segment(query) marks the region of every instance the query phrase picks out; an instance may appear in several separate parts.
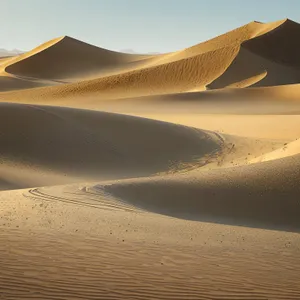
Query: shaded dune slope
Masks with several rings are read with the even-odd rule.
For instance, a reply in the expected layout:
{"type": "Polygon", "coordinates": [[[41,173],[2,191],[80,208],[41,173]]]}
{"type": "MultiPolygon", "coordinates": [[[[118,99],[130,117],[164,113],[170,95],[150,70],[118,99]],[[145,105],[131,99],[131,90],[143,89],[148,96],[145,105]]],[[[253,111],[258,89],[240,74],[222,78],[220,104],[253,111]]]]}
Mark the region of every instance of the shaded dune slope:
{"type": "Polygon", "coordinates": [[[96,186],[94,190],[104,191],[121,200],[146,210],[179,218],[256,227],[296,231],[300,230],[299,214],[300,210],[299,196],[300,190],[299,184],[300,172],[300,154],[286,158],[264,163],[232,168],[228,168],[174,177],[133,180],[96,186]]]}
{"type": "Polygon", "coordinates": [[[142,176],[178,168],[184,163],[193,162],[200,165],[204,163],[208,157],[213,155],[222,148],[222,141],[215,134],[209,133],[196,129],[173,124],[129,116],[91,111],[55,107],[8,104],[0,104],[0,127],[4,129],[0,133],[1,151],[1,160],[5,162],[11,162],[34,169],[42,168],[70,176],[77,176],[88,179],[95,178],[105,179],[110,178],[142,176]]]}
{"type": "Polygon", "coordinates": [[[281,64],[293,67],[300,67],[299,46],[300,29],[300,25],[292,20],[286,19],[281,25],[266,33],[262,35],[250,40],[243,43],[243,47],[247,49],[256,54],[273,61],[281,64]]]}

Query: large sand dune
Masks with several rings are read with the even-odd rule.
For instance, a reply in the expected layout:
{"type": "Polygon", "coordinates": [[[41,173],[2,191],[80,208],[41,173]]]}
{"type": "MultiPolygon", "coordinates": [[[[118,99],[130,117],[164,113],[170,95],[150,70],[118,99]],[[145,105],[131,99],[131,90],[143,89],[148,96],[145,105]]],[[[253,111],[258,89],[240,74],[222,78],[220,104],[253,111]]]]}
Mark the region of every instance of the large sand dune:
{"type": "MultiPolygon", "coordinates": [[[[67,36],[64,36],[47,42],[30,51],[12,58],[0,61],[0,75],[2,70],[3,76],[8,76],[18,80],[14,86],[6,86],[6,89],[20,89],[20,86],[25,89],[33,87],[40,87],[40,80],[47,85],[54,85],[59,82],[64,83],[82,80],[85,78],[90,78],[97,77],[134,68],[145,63],[154,56],[148,55],[135,55],[115,52],[90,45],[67,36]],[[31,80],[31,84],[26,84],[28,80],[31,80]]],[[[0,91],[6,91],[3,87],[0,91]]]]}
{"type": "MultiPolygon", "coordinates": [[[[218,135],[187,127],[174,124],[122,115],[65,108],[27,105],[9,104],[1,103],[0,108],[0,126],[2,130],[0,138],[1,144],[1,159],[7,162],[13,162],[38,172],[39,169],[48,170],[69,177],[81,177],[81,180],[102,179],[142,176],[175,169],[190,163],[198,164],[199,166],[222,150],[223,141],[218,135]]],[[[47,176],[42,183],[47,186],[47,176]]],[[[24,179],[28,179],[28,174],[24,179]]],[[[33,182],[33,186],[38,184],[33,182]]]]}
{"type": "Polygon", "coordinates": [[[0,59],[0,299],[206,299],[275,300],[300,299],[299,277],[300,257],[300,187],[300,92],[299,49],[300,25],[289,19],[268,23],[252,22],[205,42],[170,53],[155,55],[141,55],[120,53],[93,46],[66,36],[51,40],[26,53],[0,59]]]}
{"type": "Polygon", "coordinates": [[[120,66],[150,58],[151,56],[134,55],[115,52],[93,46],[69,37],[65,36],[60,38],[50,41],[10,61],[8,65],[4,68],[6,72],[14,75],[38,78],[47,79],[62,79],[82,78],[106,71],[110,68],[115,68],[120,66]]]}

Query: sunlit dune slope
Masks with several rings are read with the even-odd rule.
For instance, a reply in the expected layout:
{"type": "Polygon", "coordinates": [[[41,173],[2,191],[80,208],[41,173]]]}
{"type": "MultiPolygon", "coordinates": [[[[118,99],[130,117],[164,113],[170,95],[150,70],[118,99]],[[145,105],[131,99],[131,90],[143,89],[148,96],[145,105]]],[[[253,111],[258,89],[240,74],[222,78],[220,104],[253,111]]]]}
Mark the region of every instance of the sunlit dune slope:
{"type": "Polygon", "coordinates": [[[0,67],[2,63],[3,64],[9,60],[13,59],[12,58],[11,56],[0,56],[0,67]]]}
{"type": "Polygon", "coordinates": [[[286,157],[288,157],[300,154],[300,140],[298,139],[289,143],[285,143],[284,146],[271,152],[265,154],[256,158],[251,161],[252,163],[256,163],[261,162],[274,160],[286,157]]]}

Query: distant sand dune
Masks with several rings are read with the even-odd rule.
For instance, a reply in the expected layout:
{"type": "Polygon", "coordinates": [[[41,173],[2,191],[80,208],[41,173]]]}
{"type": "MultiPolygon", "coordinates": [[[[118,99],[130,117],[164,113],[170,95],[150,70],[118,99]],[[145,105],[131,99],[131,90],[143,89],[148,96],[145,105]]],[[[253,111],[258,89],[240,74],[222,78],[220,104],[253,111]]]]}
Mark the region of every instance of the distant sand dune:
{"type": "Polygon", "coordinates": [[[23,88],[25,89],[42,86],[38,80],[48,83],[44,85],[54,85],[58,81],[64,81],[71,82],[81,80],[87,78],[101,76],[125,70],[134,68],[143,63],[151,59],[154,55],[136,55],[120,53],[96,47],[66,36],[54,39],[43,44],[32,50],[21,55],[0,61],[0,68],[5,76],[15,77],[16,82],[15,86],[6,86],[6,89],[0,87],[0,91],[11,90],[23,88]],[[31,85],[26,83],[28,78],[34,79],[31,85]]]}
{"type": "MultiPolygon", "coordinates": [[[[19,90],[28,89],[32,88],[46,86],[50,84],[42,81],[30,80],[22,78],[21,80],[18,78],[11,76],[0,76],[0,90],[2,91],[19,90]]],[[[51,82],[51,86],[55,84],[55,82],[51,82]]]]}
{"type": "MultiPolygon", "coordinates": [[[[186,58],[172,62],[153,65],[143,68],[109,76],[80,82],[62,86],[63,87],[50,87],[43,89],[29,92],[34,97],[38,97],[37,95],[43,94],[43,97],[56,97],[65,98],[70,96],[87,95],[92,93],[101,92],[105,95],[115,96],[119,96],[121,93],[134,96],[142,95],[146,94],[165,93],[185,91],[198,87],[199,88],[203,87],[222,74],[230,64],[239,50],[237,46],[231,46],[222,48],[196,56],[186,58]]],[[[10,69],[6,68],[7,72],[10,69]]]]}
{"type": "Polygon", "coordinates": [[[276,28],[285,22],[287,20],[284,20],[265,24],[257,22],[251,22],[245,25],[221,35],[191,47],[172,53],[161,56],[156,59],[159,61],[169,62],[199,55],[208,52],[214,51],[221,48],[238,45],[248,40],[264,34],[276,28]]]}
{"type": "Polygon", "coordinates": [[[40,46],[18,57],[8,65],[5,69],[6,72],[20,76],[26,76],[44,79],[64,79],[81,78],[97,72],[101,73],[106,69],[149,58],[152,56],[125,54],[111,51],[90,45],[66,36],[51,41],[40,46]]]}
{"type": "MultiPolygon", "coordinates": [[[[68,37],[57,39],[39,47],[26,54],[22,55],[14,61],[7,65],[5,69],[8,73],[46,79],[68,79],[75,78],[80,79],[102,72],[101,78],[73,84],[61,87],[49,88],[36,92],[51,97],[65,97],[99,92],[115,97],[123,93],[134,96],[162,93],[181,92],[197,89],[201,90],[222,75],[232,62],[237,66],[241,65],[238,69],[233,71],[235,78],[229,80],[229,84],[215,83],[209,87],[217,88],[229,85],[238,87],[242,87],[256,83],[251,78],[259,76],[266,71],[268,80],[264,85],[276,85],[297,82],[299,76],[298,71],[291,70],[290,78],[283,77],[279,78],[269,75],[268,69],[272,68],[273,64],[268,62],[268,58],[264,50],[262,56],[266,57],[265,66],[261,58],[255,60],[255,67],[251,61],[251,53],[250,60],[246,59],[251,68],[245,72],[245,57],[239,58],[239,49],[241,45],[260,55],[258,50],[253,50],[249,43],[255,42],[258,38],[262,39],[270,33],[285,30],[285,24],[290,24],[289,20],[282,21],[268,24],[263,24],[255,22],[249,24],[201,44],[173,53],[154,56],[142,56],[118,53],[88,45],[68,37]],[[105,70],[114,69],[121,73],[104,76],[105,70]],[[237,82],[246,82],[251,81],[247,84],[237,82]],[[132,66],[126,67],[129,62],[132,66]],[[242,64],[237,61],[242,59],[242,64]],[[57,62],[53,65],[51,61],[57,62]]],[[[278,72],[285,71],[283,67],[279,66],[278,72]]],[[[269,59],[273,60],[272,52],[269,59]]]]}

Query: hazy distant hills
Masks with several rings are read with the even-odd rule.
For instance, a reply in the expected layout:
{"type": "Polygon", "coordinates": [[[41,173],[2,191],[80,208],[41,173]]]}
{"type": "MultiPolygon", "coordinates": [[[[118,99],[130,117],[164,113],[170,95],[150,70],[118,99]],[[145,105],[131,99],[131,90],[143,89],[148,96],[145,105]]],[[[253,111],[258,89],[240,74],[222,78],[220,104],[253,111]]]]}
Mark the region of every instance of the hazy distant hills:
{"type": "Polygon", "coordinates": [[[9,50],[1,48],[0,49],[0,57],[3,56],[12,56],[17,55],[23,53],[23,51],[17,49],[9,50]]]}
{"type": "MultiPolygon", "coordinates": [[[[137,52],[132,49],[123,49],[119,51],[123,53],[134,54],[143,54],[138,52],[137,52]]],[[[151,54],[149,55],[162,54],[159,52],[148,52],[146,53],[142,53],[145,54],[151,54]]]]}

